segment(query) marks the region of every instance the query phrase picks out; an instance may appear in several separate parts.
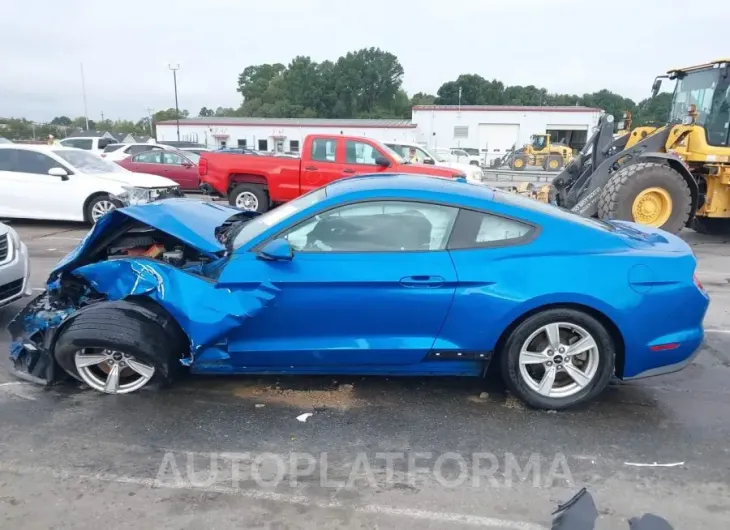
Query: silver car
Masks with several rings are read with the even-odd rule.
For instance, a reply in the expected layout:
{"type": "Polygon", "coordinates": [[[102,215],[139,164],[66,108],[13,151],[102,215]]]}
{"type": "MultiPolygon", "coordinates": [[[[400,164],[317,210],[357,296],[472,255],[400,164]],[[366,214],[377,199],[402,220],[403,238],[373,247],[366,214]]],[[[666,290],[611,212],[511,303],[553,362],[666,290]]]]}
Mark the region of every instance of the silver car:
{"type": "Polygon", "coordinates": [[[28,250],[25,244],[21,242],[17,232],[7,225],[0,223],[0,307],[10,303],[25,296],[32,294],[32,289],[30,283],[30,267],[28,250]]]}

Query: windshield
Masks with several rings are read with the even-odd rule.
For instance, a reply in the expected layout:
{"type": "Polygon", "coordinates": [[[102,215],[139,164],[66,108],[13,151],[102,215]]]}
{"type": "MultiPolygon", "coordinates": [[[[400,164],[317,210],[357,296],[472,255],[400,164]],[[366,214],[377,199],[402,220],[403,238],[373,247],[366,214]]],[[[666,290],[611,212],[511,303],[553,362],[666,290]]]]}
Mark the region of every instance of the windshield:
{"type": "Polygon", "coordinates": [[[673,97],[670,119],[670,123],[681,123],[688,114],[688,105],[695,105],[697,112],[696,123],[705,128],[709,145],[728,145],[730,138],[730,76],[723,76],[723,68],[712,68],[689,73],[682,78],[677,80],[673,97]]]}
{"type": "Polygon", "coordinates": [[[102,173],[108,173],[125,172],[126,170],[117,164],[104,160],[97,155],[86,151],[78,150],[55,150],[53,152],[71,165],[73,169],[87,174],[102,173]]]}
{"type": "Polygon", "coordinates": [[[380,149],[388,154],[395,159],[398,164],[406,163],[406,160],[399,154],[394,150],[389,147],[383,143],[377,141],[373,141],[377,146],[380,149]]]}
{"type": "Polygon", "coordinates": [[[247,242],[262,234],[266,230],[307,208],[326,198],[326,193],[325,188],[318,188],[293,200],[248,221],[244,221],[244,223],[238,232],[232,245],[234,249],[239,248],[247,242]]]}

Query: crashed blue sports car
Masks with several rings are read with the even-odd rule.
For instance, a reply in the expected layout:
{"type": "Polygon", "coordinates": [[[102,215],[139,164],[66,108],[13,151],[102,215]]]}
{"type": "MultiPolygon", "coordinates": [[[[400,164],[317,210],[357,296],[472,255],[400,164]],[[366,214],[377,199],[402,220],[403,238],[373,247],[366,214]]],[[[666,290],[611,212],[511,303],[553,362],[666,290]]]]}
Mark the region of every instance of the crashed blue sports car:
{"type": "Polygon", "coordinates": [[[206,201],[174,199],[116,210],[103,217],[76,248],[54,268],[46,289],[11,322],[11,357],[16,375],[45,385],[70,376],[99,391],[118,395],[173,381],[181,370],[209,374],[330,374],[483,376],[490,362],[495,362],[510,390],[531,406],[558,410],[594,398],[614,375],[627,380],[679,370],[690,362],[703,340],[702,321],[710,300],[695,275],[696,260],[687,244],[669,233],[624,222],[604,222],[586,218],[531,199],[456,180],[382,173],[339,180],[261,215],[206,201]]]}

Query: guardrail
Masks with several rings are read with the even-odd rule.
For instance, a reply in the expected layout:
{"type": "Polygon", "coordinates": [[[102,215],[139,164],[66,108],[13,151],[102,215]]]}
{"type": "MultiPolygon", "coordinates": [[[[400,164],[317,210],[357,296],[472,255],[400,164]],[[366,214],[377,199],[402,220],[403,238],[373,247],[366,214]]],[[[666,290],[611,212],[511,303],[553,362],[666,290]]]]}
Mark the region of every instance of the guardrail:
{"type": "Polygon", "coordinates": [[[532,170],[517,171],[506,169],[482,169],[483,176],[482,179],[484,181],[512,183],[530,182],[537,183],[550,183],[559,172],[547,172],[543,170],[532,170]]]}

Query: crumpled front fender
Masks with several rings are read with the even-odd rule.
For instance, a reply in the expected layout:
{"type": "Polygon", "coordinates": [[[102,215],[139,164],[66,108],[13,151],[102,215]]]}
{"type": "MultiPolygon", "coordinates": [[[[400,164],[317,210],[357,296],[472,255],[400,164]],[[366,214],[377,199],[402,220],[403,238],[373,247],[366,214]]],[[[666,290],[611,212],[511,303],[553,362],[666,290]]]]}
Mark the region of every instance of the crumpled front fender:
{"type": "Polygon", "coordinates": [[[97,291],[106,295],[109,300],[120,300],[133,296],[144,296],[158,303],[174,318],[190,340],[190,358],[183,360],[183,365],[191,364],[195,353],[204,347],[218,343],[233,329],[241,325],[243,321],[255,315],[274,299],[279,290],[269,282],[262,283],[255,289],[231,292],[228,288],[220,288],[210,279],[178,269],[170,265],[153,260],[130,258],[111,260],[87,265],[73,271],[74,275],[84,278],[97,291]]]}

